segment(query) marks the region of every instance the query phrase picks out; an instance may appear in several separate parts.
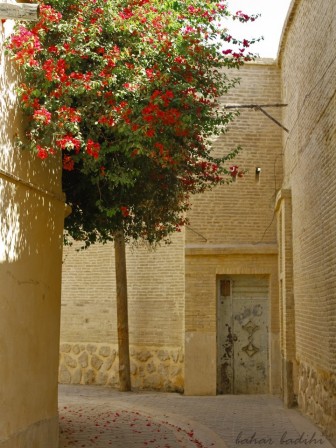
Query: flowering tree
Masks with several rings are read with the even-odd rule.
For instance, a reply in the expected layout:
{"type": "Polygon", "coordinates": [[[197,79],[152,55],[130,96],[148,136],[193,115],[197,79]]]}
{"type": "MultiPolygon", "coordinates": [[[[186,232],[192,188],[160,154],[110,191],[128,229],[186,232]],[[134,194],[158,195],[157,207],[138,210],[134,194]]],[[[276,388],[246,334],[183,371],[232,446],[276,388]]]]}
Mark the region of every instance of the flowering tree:
{"type": "Polygon", "coordinates": [[[73,213],[64,221],[67,234],[88,244],[115,240],[117,264],[117,295],[120,371],[121,389],[130,389],[129,373],[126,274],[124,251],[125,240],[143,238],[152,243],[162,240],[186,223],[185,214],[190,205],[190,196],[227,181],[232,177],[241,174],[237,166],[229,168],[228,163],[238,150],[225,151],[219,158],[213,155],[211,145],[212,136],[223,133],[235,114],[219,109],[219,99],[239,81],[223,73],[223,68],[237,68],[254,57],[249,51],[250,42],[236,40],[226,32],[224,19],[230,18],[244,22],[256,19],[239,11],[231,15],[224,0],[51,0],[40,3],[40,19],[34,24],[18,24],[7,46],[10,53],[23,72],[20,90],[22,107],[28,118],[25,147],[29,147],[41,160],[61,154],[63,167],[63,187],[73,213]]]}

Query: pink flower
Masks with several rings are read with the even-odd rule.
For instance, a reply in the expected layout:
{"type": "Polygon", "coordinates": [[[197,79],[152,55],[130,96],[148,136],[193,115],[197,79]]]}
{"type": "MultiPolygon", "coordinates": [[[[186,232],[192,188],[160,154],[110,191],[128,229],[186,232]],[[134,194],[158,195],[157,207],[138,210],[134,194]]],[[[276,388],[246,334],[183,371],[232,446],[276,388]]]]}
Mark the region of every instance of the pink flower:
{"type": "Polygon", "coordinates": [[[46,124],[46,125],[50,123],[51,119],[51,114],[46,108],[42,107],[41,109],[38,109],[34,112],[33,117],[36,121],[40,121],[42,123],[46,124]]]}

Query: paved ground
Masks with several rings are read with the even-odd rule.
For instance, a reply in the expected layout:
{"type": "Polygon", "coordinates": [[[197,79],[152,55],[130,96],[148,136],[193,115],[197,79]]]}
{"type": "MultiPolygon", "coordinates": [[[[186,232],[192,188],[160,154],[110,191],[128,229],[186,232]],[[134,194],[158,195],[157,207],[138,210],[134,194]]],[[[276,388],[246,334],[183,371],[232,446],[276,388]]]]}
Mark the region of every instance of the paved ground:
{"type": "Polygon", "coordinates": [[[178,394],[147,392],[121,393],[113,389],[93,386],[67,386],[61,385],[59,396],[60,428],[60,448],[76,447],[117,448],[233,448],[254,446],[291,447],[310,447],[332,448],[330,443],[315,425],[297,411],[285,409],[280,399],[269,395],[250,396],[246,395],[225,395],[213,397],[186,397],[178,394]]]}

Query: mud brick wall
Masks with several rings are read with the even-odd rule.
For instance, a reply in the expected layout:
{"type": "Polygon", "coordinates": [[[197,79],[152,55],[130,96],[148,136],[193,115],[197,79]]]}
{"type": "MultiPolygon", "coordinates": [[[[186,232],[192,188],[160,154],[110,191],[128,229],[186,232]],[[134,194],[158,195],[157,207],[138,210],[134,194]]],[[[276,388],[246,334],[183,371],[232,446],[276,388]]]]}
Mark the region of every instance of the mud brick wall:
{"type": "Polygon", "coordinates": [[[336,28],[335,24],[336,4],[333,0],[320,0],[312,1],[296,0],[293,4],[283,36],[279,61],[281,68],[283,92],[283,101],[289,104],[283,112],[283,120],[290,133],[284,136],[284,168],[285,176],[284,187],[292,191],[293,262],[293,281],[294,287],[296,355],[299,366],[299,405],[332,436],[336,437],[336,420],[335,407],[331,410],[325,396],[335,397],[336,349],[336,274],[335,270],[336,250],[335,204],[336,182],[336,76],[336,28]]]}

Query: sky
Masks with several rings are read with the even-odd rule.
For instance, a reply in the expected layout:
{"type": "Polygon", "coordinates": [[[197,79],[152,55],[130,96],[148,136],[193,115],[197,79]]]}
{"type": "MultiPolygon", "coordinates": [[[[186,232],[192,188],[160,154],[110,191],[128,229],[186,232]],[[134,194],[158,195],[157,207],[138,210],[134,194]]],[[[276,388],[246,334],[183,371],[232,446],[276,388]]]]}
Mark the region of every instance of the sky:
{"type": "Polygon", "coordinates": [[[254,45],[251,50],[255,53],[258,53],[260,57],[271,58],[276,58],[280,39],[284,23],[289,7],[291,0],[228,0],[229,10],[234,13],[239,10],[247,14],[254,14],[261,13],[262,15],[255,22],[243,24],[237,21],[231,22],[228,26],[231,34],[239,38],[248,38],[263,36],[264,40],[254,45]]]}

